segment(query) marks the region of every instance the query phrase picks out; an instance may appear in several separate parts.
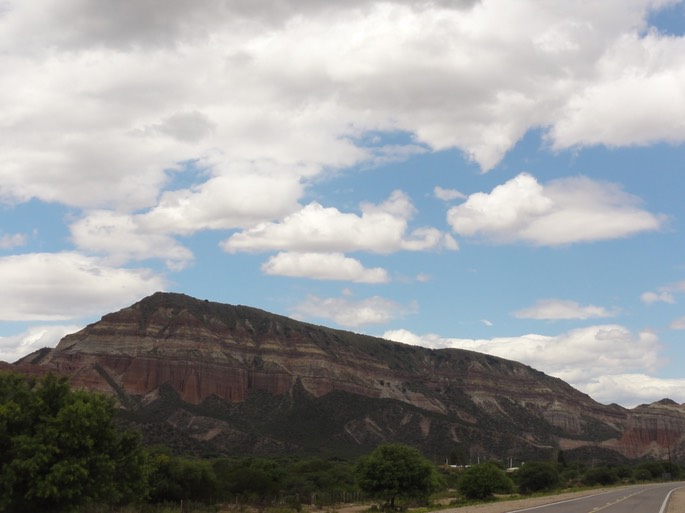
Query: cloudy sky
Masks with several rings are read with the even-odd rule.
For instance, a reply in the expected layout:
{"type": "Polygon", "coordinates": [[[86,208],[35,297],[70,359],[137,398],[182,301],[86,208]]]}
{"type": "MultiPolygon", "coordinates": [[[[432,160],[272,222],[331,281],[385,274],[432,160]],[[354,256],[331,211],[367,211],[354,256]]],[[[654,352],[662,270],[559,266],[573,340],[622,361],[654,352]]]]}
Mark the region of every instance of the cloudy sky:
{"type": "Polygon", "coordinates": [[[249,305],[307,321],[434,348],[461,347],[517,360],[563,379],[602,402],[630,406],[667,397],[685,401],[685,1],[661,0],[408,0],[324,2],[309,0],[138,0],[4,0],[0,8],[0,360],[11,361],[161,289],[226,303],[249,305]]]}

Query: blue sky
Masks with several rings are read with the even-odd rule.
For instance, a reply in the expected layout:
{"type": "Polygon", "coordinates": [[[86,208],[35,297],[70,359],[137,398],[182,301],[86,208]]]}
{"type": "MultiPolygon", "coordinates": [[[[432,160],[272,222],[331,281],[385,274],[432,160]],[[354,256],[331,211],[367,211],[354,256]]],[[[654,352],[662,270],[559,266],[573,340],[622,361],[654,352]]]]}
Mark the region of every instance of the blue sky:
{"type": "Polygon", "coordinates": [[[561,378],[600,401],[630,406],[667,397],[685,403],[685,201],[685,2],[666,0],[610,0],[594,2],[356,0],[332,6],[310,1],[240,3],[214,0],[198,4],[179,1],[101,2],[82,0],[15,2],[0,3],[0,329],[0,360],[12,361],[158,290],[174,291],[225,303],[250,305],[306,321],[430,347],[460,347],[514,359],[561,378]]]}

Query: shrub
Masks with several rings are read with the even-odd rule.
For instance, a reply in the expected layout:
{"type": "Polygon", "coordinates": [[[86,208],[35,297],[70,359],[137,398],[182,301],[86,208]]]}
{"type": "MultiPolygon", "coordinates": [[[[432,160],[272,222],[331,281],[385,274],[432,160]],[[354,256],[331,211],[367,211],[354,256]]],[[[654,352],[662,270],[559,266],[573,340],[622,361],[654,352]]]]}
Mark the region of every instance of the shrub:
{"type": "Polygon", "coordinates": [[[602,485],[604,486],[613,484],[619,481],[619,478],[615,470],[605,466],[600,466],[588,469],[583,476],[582,479],[583,484],[590,486],[597,485],[602,485]]]}
{"type": "Polygon", "coordinates": [[[461,495],[468,499],[486,500],[492,498],[495,493],[512,493],[514,488],[512,481],[503,470],[491,463],[484,463],[468,467],[461,476],[458,483],[458,489],[461,495]]]}
{"type": "Polygon", "coordinates": [[[524,494],[529,494],[534,492],[551,490],[557,488],[561,482],[559,473],[556,466],[549,462],[528,462],[516,473],[515,478],[520,492],[524,494]]]}

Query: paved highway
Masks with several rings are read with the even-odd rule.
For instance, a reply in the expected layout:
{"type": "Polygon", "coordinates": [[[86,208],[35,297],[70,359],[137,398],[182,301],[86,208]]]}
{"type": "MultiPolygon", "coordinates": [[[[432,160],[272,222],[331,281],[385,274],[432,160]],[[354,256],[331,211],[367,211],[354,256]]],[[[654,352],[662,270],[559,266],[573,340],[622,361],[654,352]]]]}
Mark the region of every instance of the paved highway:
{"type": "Polygon", "coordinates": [[[668,497],[672,491],[681,488],[685,488],[684,482],[637,486],[603,492],[592,495],[524,509],[512,509],[508,513],[530,512],[535,513],[593,513],[597,512],[606,513],[666,513],[668,497]]]}

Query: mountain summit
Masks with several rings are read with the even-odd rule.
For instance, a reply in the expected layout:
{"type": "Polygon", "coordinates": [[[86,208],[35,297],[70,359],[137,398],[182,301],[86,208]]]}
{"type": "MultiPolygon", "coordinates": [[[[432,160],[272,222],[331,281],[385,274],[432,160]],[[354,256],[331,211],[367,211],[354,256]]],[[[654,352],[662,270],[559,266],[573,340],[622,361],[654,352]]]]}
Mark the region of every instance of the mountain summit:
{"type": "Polygon", "coordinates": [[[140,427],[147,442],[167,444],[179,452],[210,454],[245,454],[272,455],[293,452],[347,456],[360,454],[385,441],[397,441],[417,446],[426,454],[466,462],[480,457],[526,459],[549,457],[561,449],[569,456],[631,458],[685,455],[685,406],[666,400],[628,410],[617,405],[602,405],[558,379],[519,363],[466,350],[450,349],[434,350],[305,323],[250,307],[221,304],[174,293],[157,293],[63,338],[55,349],[38,351],[13,364],[16,370],[41,373],[51,371],[67,375],[74,385],[113,394],[119,399],[123,421],[140,427]]]}

